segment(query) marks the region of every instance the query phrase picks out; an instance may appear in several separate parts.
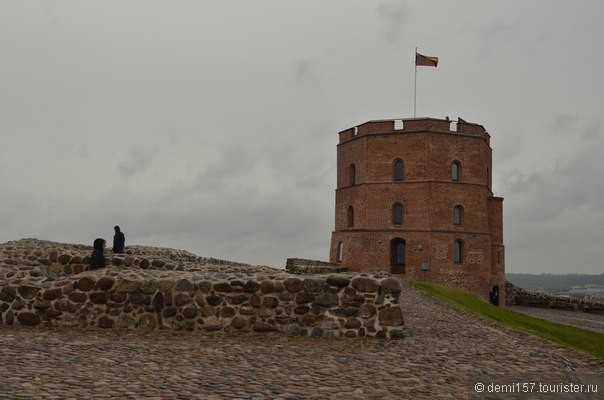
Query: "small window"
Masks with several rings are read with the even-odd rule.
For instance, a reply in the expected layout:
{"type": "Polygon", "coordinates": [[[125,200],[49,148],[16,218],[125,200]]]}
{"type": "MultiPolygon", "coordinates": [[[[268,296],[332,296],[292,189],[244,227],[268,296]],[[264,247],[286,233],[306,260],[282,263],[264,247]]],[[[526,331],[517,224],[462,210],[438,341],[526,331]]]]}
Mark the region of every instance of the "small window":
{"type": "Polygon", "coordinates": [[[337,262],[341,262],[343,258],[343,243],[341,240],[338,244],[337,252],[337,256],[336,260],[337,262]]]}
{"type": "Polygon", "coordinates": [[[354,164],[351,164],[349,168],[349,182],[350,186],[354,186],[356,183],[356,168],[354,164]]]}
{"type": "Polygon", "coordinates": [[[462,240],[456,240],[454,243],[454,253],[453,255],[455,264],[461,264],[462,262],[462,257],[463,245],[461,241],[462,240]]]}
{"type": "Polygon", "coordinates": [[[396,266],[405,266],[406,246],[405,239],[397,238],[392,240],[391,244],[391,248],[392,264],[396,266]]]}
{"type": "Polygon", "coordinates": [[[399,159],[394,162],[394,180],[397,181],[402,181],[403,179],[403,161],[399,159]]]}
{"type": "Polygon", "coordinates": [[[348,227],[353,227],[354,225],[354,210],[352,206],[349,206],[347,214],[347,223],[348,227]]]}
{"type": "Polygon", "coordinates": [[[462,207],[458,205],[459,206],[455,206],[454,211],[454,224],[457,225],[462,225],[463,221],[463,209],[462,207]]]}
{"type": "Polygon", "coordinates": [[[454,161],[451,165],[451,180],[454,181],[460,181],[461,175],[461,167],[459,162],[458,161],[454,161]]]}
{"type": "Polygon", "coordinates": [[[396,225],[402,225],[403,221],[403,208],[402,204],[398,203],[395,203],[393,207],[393,224],[396,225]]]}

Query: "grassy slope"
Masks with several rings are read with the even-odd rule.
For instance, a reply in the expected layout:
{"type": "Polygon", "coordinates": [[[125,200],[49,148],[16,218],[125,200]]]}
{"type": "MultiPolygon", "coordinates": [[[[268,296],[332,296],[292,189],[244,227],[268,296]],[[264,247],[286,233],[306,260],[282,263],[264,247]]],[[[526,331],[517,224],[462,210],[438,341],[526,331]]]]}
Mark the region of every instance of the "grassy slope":
{"type": "Polygon", "coordinates": [[[410,283],[415,287],[462,310],[466,310],[474,314],[497,322],[503,325],[530,333],[552,341],[604,359],[604,335],[599,333],[575,327],[552,322],[536,318],[512,311],[496,307],[468,293],[457,289],[416,281],[410,283]]]}

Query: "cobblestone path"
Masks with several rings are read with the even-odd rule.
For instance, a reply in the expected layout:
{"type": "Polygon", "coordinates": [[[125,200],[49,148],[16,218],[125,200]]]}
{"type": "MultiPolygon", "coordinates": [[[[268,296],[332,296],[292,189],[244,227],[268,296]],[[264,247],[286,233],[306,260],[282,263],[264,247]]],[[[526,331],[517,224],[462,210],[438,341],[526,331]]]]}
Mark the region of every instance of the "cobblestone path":
{"type": "MultiPolygon", "coordinates": [[[[456,311],[405,285],[401,299],[404,312],[407,337],[401,340],[304,338],[269,334],[253,336],[204,336],[187,332],[170,333],[71,329],[52,330],[0,327],[0,399],[343,399],[465,399],[472,391],[477,379],[488,382],[498,374],[516,375],[546,383],[563,379],[581,380],[594,375],[604,376],[604,363],[600,360],[560,347],[527,334],[513,331],[456,311]]],[[[603,397],[582,394],[567,398],[587,399],[603,397]]],[[[542,397],[525,396],[521,399],[542,397]]]]}

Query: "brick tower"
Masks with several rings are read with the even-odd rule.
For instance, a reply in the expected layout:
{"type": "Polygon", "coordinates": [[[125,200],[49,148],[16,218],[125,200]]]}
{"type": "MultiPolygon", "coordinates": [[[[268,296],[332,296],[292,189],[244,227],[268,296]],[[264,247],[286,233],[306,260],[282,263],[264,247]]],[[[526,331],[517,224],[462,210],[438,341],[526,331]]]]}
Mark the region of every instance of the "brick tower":
{"type": "Polygon", "coordinates": [[[435,283],[462,288],[488,301],[494,291],[498,293],[498,304],[505,305],[505,279],[503,233],[502,198],[494,196],[491,189],[492,159],[490,136],[481,125],[466,122],[427,118],[419,119],[371,121],[340,132],[337,150],[337,182],[335,212],[335,229],[331,238],[330,263],[345,266],[355,271],[387,271],[416,280],[427,280],[435,283]]]}

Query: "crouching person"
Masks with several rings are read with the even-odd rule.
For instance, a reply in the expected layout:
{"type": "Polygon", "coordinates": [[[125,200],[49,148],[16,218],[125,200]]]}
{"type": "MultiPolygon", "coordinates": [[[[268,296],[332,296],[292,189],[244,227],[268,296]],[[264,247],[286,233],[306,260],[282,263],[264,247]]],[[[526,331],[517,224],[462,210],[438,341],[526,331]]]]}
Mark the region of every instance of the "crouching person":
{"type": "Polygon", "coordinates": [[[106,261],[103,253],[105,249],[106,245],[106,241],[101,238],[96,238],[93,244],[93,251],[89,261],[89,265],[87,270],[94,270],[106,267],[106,261]]]}

